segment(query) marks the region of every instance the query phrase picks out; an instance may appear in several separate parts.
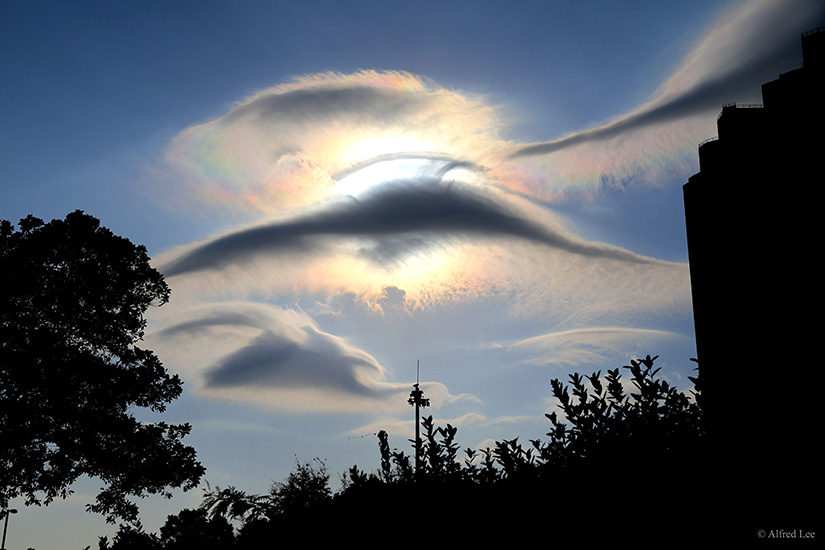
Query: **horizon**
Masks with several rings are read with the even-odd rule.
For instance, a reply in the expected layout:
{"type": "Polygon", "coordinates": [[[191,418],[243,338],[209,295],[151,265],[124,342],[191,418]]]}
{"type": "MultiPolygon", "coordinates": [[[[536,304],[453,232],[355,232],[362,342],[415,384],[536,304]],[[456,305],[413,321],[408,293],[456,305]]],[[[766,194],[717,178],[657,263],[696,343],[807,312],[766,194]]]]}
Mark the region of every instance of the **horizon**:
{"type": "MultiPolygon", "coordinates": [[[[5,85],[0,218],[15,222],[29,214],[48,221],[82,209],[115,233],[145,246],[172,290],[170,303],[151,311],[144,345],[184,381],[184,393],[161,417],[168,422],[193,424],[185,440],[208,470],[202,483],[262,494],[300,461],[324,460],[333,482],[352,465],[371,472],[379,467],[377,431],[387,431],[392,447],[410,452],[415,420],[407,399],[418,377],[436,424],[453,424],[461,448],[484,448],[501,439],[547,439],[551,379],[622,367],[633,358],[657,354],[662,378],[689,393],[696,355],[681,186],[699,170],[697,144],[716,135],[716,118],[724,103],[761,103],[761,85],[802,65],[800,34],[825,22],[825,5],[811,0],[660,4],[591,2],[571,7],[550,3],[453,2],[404,5],[316,2],[307,5],[246,3],[96,4],[90,9],[59,3],[0,7],[10,31],[3,35],[5,85]]],[[[82,548],[117,530],[83,509],[98,485],[84,480],[69,499],[44,507],[26,507],[16,498],[7,538],[8,547],[82,548]]],[[[201,504],[198,490],[171,498],[139,500],[144,527],[155,532],[168,515],[201,504]]]]}

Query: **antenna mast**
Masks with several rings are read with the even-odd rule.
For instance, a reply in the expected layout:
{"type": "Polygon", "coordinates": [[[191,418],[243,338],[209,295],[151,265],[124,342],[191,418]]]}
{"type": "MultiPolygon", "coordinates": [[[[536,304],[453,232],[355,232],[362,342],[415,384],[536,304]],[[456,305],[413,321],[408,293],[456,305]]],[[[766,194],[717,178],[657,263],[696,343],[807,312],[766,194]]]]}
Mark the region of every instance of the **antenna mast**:
{"type": "Polygon", "coordinates": [[[419,412],[419,408],[429,406],[430,402],[428,398],[423,398],[423,391],[419,387],[420,359],[417,364],[416,382],[408,400],[409,404],[415,407],[415,456],[416,474],[419,472],[421,463],[421,448],[419,412]]]}

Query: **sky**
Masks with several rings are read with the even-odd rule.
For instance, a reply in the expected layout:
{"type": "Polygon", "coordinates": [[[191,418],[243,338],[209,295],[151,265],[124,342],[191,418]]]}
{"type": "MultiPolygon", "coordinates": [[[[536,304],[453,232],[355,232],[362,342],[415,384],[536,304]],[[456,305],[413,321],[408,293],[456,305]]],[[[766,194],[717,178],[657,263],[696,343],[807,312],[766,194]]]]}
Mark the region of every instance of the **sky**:
{"type": "MultiPolygon", "coordinates": [[[[387,430],[391,446],[411,452],[414,412],[406,400],[418,376],[436,423],[457,425],[461,448],[486,448],[503,439],[545,439],[553,404],[549,380],[621,367],[637,356],[657,355],[662,377],[688,393],[695,351],[681,185],[698,170],[697,144],[716,134],[715,120],[724,102],[761,103],[761,85],[801,65],[800,33],[825,23],[825,4],[816,0],[568,1],[304,1],[1,2],[0,219],[16,221],[30,213],[48,221],[80,208],[132,242],[144,244],[173,291],[170,303],[149,311],[145,345],[184,380],[184,394],[163,414],[166,421],[192,423],[187,439],[208,471],[202,483],[263,494],[301,461],[324,460],[334,483],[352,464],[371,472],[380,466],[376,432],[387,430]]],[[[83,510],[99,487],[94,480],[81,480],[70,498],[45,508],[24,508],[9,521],[7,547],[84,548],[116,528],[83,510]]],[[[155,531],[169,514],[200,504],[201,490],[141,501],[144,525],[155,531]]]]}

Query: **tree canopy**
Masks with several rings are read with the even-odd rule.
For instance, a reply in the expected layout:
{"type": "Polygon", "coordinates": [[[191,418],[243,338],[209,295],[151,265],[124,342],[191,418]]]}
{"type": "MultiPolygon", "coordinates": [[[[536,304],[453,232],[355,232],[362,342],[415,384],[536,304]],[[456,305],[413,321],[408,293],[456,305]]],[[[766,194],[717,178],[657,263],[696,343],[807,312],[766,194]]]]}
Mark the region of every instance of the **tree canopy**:
{"type": "Polygon", "coordinates": [[[417,545],[490,543],[490,540],[571,544],[663,543],[677,533],[680,541],[703,541],[718,534],[719,522],[728,519],[722,514],[708,515],[704,478],[704,433],[700,379],[692,377],[692,397],[659,377],[654,357],[647,356],[626,366],[631,378],[623,381],[619,368],[586,376],[571,374],[568,385],[556,378],[551,381],[552,396],[558,401],[559,413],[545,415],[550,422],[549,439],[520,442],[518,437],[496,442],[493,448],[459,450],[456,426],[438,427],[431,416],[421,419],[422,442],[409,441],[422,455],[420,460],[390,446],[388,432],[377,432],[381,468],[374,473],[350,467],[338,492],[331,491],[324,461],[299,463],[284,481],[273,483],[266,494],[250,494],[233,487],[207,489],[200,508],[169,516],[159,535],[122,525],[112,542],[102,536],[99,550],[176,549],[185,532],[194,549],[220,543],[221,548],[262,548],[298,535],[318,545],[339,545],[348,538],[365,537],[377,546],[404,538],[417,545]],[[227,521],[238,529],[227,529],[227,521]]]}
{"type": "Polygon", "coordinates": [[[142,423],[131,412],[137,407],[160,413],[182,393],[182,382],[177,375],[170,375],[154,353],[138,346],[144,335],[146,309],[167,303],[171,293],[161,274],[152,267],[145,247],[113,234],[95,218],[78,210],[48,224],[30,215],[20,221],[17,228],[7,220],[0,221],[0,426],[0,506],[6,507],[10,498],[25,497],[27,504],[46,504],[71,493],[71,485],[83,475],[101,480],[104,486],[88,509],[114,519],[137,520],[137,507],[130,498],[154,494],[171,495],[170,488],[192,489],[206,471],[196,460],[195,450],[180,441],[191,429],[188,424],[142,423]]]}
{"type": "Polygon", "coordinates": [[[773,493],[759,499],[732,490],[740,488],[708,439],[701,377],[689,377],[694,387],[686,394],[659,376],[655,357],[648,356],[630,361],[628,378],[623,380],[620,369],[569,375],[569,382],[552,378],[550,386],[559,411],[544,415],[550,422],[548,439],[495,441],[493,447],[459,450],[456,426],[438,427],[431,416],[421,419],[422,443],[410,440],[413,451],[422,454],[418,463],[406,452],[391,448],[387,431],[377,431],[381,468],[371,473],[353,465],[342,479],[342,488],[334,492],[329,489],[329,476],[324,461],[299,463],[284,481],[273,483],[266,494],[251,494],[233,487],[208,489],[199,508],[169,516],[157,535],[123,524],[111,542],[103,536],[98,550],[178,549],[183,539],[191,542],[190,548],[265,548],[298,536],[317,545],[339,545],[348,540],[368,540],[375,547],[403,540],[409,545],[538,544],[563,547],[700,545],[709,540],[731,541],[733,547],[785,538],[790,543],[814,542],[816,510],[802,502],[781,502],[790,513],[761,515],[773,493]],[[772,521],[779,525],[763,531],[752,526],[772,521]]]}

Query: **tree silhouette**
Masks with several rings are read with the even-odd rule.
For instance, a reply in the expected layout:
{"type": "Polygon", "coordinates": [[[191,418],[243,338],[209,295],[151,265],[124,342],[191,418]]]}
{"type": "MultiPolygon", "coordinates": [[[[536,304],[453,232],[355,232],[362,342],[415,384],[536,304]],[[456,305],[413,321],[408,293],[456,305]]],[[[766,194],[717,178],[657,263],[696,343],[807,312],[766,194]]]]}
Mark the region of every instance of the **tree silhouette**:
{"type": "Polygon", "coordinates": [[[206,510],[199,508],[197,509],[185,509],[177,514],[167,516],[166,522],[160,527],[159,534],[145,532],[141,527],[122,524],[110,543],[107,537],[100,537],[98,546],[99,550],[221,550],[233,548],[235,543],[233,526],[223,517],[219,516],[210,517],[206,510]]]}
{"type": "Polygon", "coordinates": [[[150,266],[146,248],[114,235],[95,218],[77,210],[64,219],[45,223],[32,215],[20,221],[18,230],[8,221],[0,222],[0,422],[3,431],[0,449],[0,506],[6,507],[9,499],[24,496],[27,504],[46,504],[71,493],[71,485],[83,474],[101,480],[105,484],[88,510],[104,514],[109,522],[118,517],[133,522],[137,517],[137,507],[129,498],[152,494],[170,495],[170,488],[194,488],[204,471],[193,450],[180,442],[191,426],[139,422],[131,413],[133,406],[160,412],[181,393],[182,381],[168,373],[154,353],[138,347],[146,325],[144,314],[148,307],[167,303],[170,292],[161,274],[150,266]]]}
{"type": "Polygon", "coordinates": [[[214,491],[207,482],[207,488],[200,508],[208,512],[209,518],[222,517],[232,520],[240,520],[244,522],[256,521],[266,518],[272,514],[274,508],[269,495],[250,495],[232,486],[222,489],[216,486],[214,491]]]}
{"type": "Polygon", "coordinates": [[[237,537],[237,542],[240,547],[256,547],[260,544],[271,542],[274,538],[282,536],[280,531],[293,529],[313,522],[318,514],[332,501],[333,495],[329,485],[330,476],[323,461],[316,459],[310,463],[297,461],[294,468],[283,481],[273,482],[268,493],[261,495],[248,494],[231,486],[222,490],[218,487],[213,490],[208,487],[200,508],[212,519],[220,517],[240,521],[242,525],[237,537]]]}
{"type": "Polygon", "coordinates": [[[270,492],[276,513],[284,514],[294,512],[299,512],[327,502],[332,496],[329,486],[329,475],[324,462],[319,459],[315,459],[315,466],[308,462],[304,463],[296,461],[296,465],[283,482],[274,482],[270,492]]]}
{"type": "Polygon", "coordinates": [[[107,536],[100,537],[98,546],[99,550],[161,550],[163,545],[159,537],[153,533],[148,533],[139,528],[134,528],[128,525],[120,525],[119,529],[110,543],[107,536]]]}
{"type": "Polygon", "coordinates": [[[165,523],[160,529],[160,537],[164,548],[170,550],[187,550],[191,549],[206,550],[222,550],[231,547],[234,543],[234,532],[232,527],[224,517],[209,517],[204,509],[186,509],[175,515],[170,515],[165,523]]]}
{"type": "MultiPolygon", "coordinates": [[[[422,419],[421,456],[417,471],[412,456],[390,446],[387,431],[377,432],[381,468],[371,473],[352,465],[343,479],[345,485],[333,494],[329,488],[329,475],[323,461],[297,462],[294,470],[281,482],[273,483],[268,494],[252,495],[231,487],[207,491],[198,514],[180,514],[180,519],[170,519],[159,537],[124,528],[119,535],[126,542],[145,540],[161,549],[177,548],[169,527],[186,518],[188,527],[213,532],[226,532],[220,521],[233,520],[241,523],[233,541],[222,539],[225,548],[261,548],[296,535],[316,545],[338,544],[355,533],[381,545],[404,536],[411,540],[420,535],[420,544],[486,543],[498,532],[500,540],[545,541],[557,544],[588,545],[653,542],[660,543],[676,532],[682,542],[708,540],[719,524],[708,527],[708,514],[696,506],[702,494],[696,478],[703,470],[696,463],[702,456],[704,436],[700,380],[695,378],[691,397],[660,378],[653,357],[647,356],[625,367],[632,375],[624,382],[619,369],[588,375],[571,374],[569,386],[554,378],[550,387],[561,411],[545,415],[550,422],[549,440],[521,443],[518,437],[495,442],[494,448],[466,449],[460,459],[456,426],[437,427],[431,415],[422,419]],[[691,488],[684,491],[676,476],[691,488]]],[[[110,550],[134,548],[125,544],[110,550]]],[[[409,440],[414,451],[418,442],[409,440]]]]}
{"type": "MultiPolygon", "coordinates": [[[[385,431],[378,434],[382,470],[375,475],[350,468],[348,483],[337,496],[336,519],[341,523],[358,523],[358,514],[374,518],[374,530],[390,537],[395,529],[394,517],[409,517],[456,518],[456,510],[470,509],[484,510],[480,517],[491,524],[511,527],[546,526],[547,532],[537,536],[559,543],[618,542],[622,531],[632,533],[633,541],[654,540],[675,531],[674,522],[679,522],[684,538],[705,536],[709,531],[697,522],[701,490],[704,432],[700,381],[696,376],[691,397],[660,378],[653,357],[647,356],[624,367],[630,371],[630,393],[626,391],[619,369],[584,376],[571,373],[569,386],[556,378],[550,383],[561,412],[546,415],[551,424],[547,441],[533,440],[524,445],[518,438],[498,440],[492,449],[466,449],[463,464],[458,460],[455,427],[435,428],[432,417],[423,418],[424,461],[419,473],[412,472],[409,455],[390,448],[385,431]],[[697,492],[682,491],[674,480],[680,477],[697,492]]],[[[445,526],[435,521],[431,531],[445,526]]]]}

